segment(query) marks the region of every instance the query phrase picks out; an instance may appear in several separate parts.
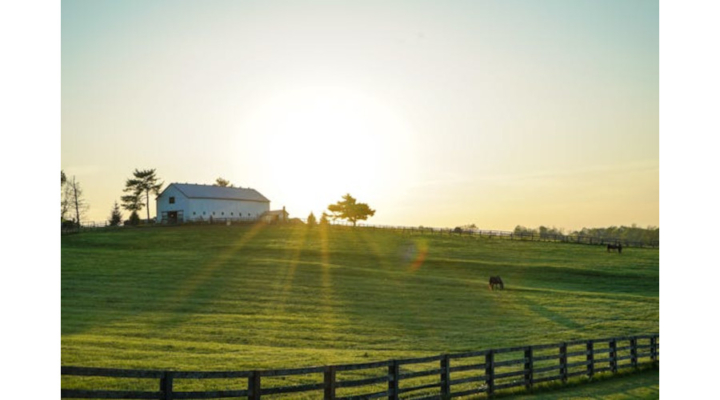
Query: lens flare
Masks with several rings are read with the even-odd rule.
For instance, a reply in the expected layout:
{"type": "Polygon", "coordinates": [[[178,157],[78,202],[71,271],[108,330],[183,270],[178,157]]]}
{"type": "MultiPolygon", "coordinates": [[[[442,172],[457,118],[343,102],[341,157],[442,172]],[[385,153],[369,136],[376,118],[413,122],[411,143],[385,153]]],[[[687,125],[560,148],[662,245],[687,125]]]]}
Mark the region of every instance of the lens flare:
{"type": "Polygon", "coordinates": [[[405,263],[409,263],[409,268],[407,269],[411,272],[414,272],[420,269],[424,262],[427,256],[428,252],[428,245],[426,240],[422,239],[419,239],[407,244],[404,248],[403,252],[403,256],[405,263]]]}

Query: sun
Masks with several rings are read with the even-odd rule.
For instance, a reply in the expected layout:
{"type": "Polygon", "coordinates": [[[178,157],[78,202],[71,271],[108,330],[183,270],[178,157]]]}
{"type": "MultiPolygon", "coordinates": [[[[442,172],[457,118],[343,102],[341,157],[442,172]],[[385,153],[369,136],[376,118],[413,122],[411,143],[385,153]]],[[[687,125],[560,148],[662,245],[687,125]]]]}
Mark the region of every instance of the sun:
{"type": "Polygon", "coordinates": [[[390,193],[412,174],[414,159],[414,144],[412,132],[401,116],[379,99],[357,90],[334,87],[306,87],[277,93],[255,110],[246,130],[251,134],[253,152],[265,170],[265,175],[282,193],[284,197],[291,199],[300,212],[318,210],[346,193],[362,196],[376,197],[390,193]]]}

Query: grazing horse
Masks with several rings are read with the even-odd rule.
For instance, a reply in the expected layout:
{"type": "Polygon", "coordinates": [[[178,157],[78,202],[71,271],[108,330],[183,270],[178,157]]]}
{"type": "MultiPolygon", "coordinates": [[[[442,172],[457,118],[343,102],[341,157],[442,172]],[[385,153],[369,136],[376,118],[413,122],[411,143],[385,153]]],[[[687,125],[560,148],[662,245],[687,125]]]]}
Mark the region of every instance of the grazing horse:
{"type": "Polygon", "coordinates": [[[622,253],[622,245],[620,244],[615,245],[613,244],[608,244],[607,247],[607,252],[610,252],[617,249],[618,253],[622,253]]]}
{"type": "Polygon", "coordinates": [[[500,276],[492,276],[494,277],[490,277],[489,284],[489,288],[490,290],[494,290],[498,285],[500,289],[504,289],[504,284],[500,276]]]}

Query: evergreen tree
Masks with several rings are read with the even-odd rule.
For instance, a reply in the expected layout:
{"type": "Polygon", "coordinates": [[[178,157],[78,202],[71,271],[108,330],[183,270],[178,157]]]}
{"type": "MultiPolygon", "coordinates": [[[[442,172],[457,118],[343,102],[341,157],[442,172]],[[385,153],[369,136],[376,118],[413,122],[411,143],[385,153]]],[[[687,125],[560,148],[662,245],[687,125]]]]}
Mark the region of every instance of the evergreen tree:
{"type": "Polygon", "coordinates": [[[129,218],[129,224],[133,226],[135,226],[139,225],[140,221],[139,215],[138,215],[137,211],[133,210],[129,218]]]}
{"type": "Polygon", "coordinates": [[[321,216],[319,223],[321,226],[325,226],[329,225],[329,221],[328,217],[330,217],[324,211],[323,214],[321,216]]]}
{"type": "MultiPolygon", "coordinates": [[[[137,206],[147,206],[147,220],[150,221],[150,216],[149,212],[150,204],[149,194],[151,193],[158,194],[164,182],[158,182],[158,179],[155,173],[155,169],[143,170],[136,169],[133,173],[134,178],[128,179],[126,182],[125,192],[130,192],[139,199],[142,194],[145,194],[145,202],[144,204],[139,200],[133,204],[137,206]]],[[[123,196],[123,200],[125,203],[125,196],[123,196]]]]}
{"type": "Polygon", "coordinates": [[[139,224],[139,218],[138,213],[145,205],[142,201],[140,195],[130,194],[121,197],[122,204],[122,208],[126,210],[131,212],[130,219],[129,217],[130,224],[135,225],[139,224]],[[133,214],[136,218],[136,221],[133,220],[133,214]]]}
{"type": "Polygon", "coordinates": [[[119,226],[122,221],[122,214],[120,210],[120,208],[117,202],[118,201],[116,201],[111,211],[111,213],[109,221],[110,226],[119,226]]]}
{"type": "Polygon", "coordinates": [[[307,220],[307,225],[312,227],[313,226],[317,225],[317,220],[313,213],[311,212],[308,217],[307,220]]]}

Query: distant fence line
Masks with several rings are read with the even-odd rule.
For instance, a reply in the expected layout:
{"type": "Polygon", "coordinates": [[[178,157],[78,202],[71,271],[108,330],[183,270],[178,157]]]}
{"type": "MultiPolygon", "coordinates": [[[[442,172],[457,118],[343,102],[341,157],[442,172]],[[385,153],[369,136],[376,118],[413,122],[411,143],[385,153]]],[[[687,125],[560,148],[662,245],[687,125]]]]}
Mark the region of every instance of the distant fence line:
{"type": "Polygon", "coordinates": [[[438,399],[484,393],[489,396],[505,389],[520,387],[531,390],[534,385],[545,382],[567,382],[569,378],[583,376],[591,378],[596,374],[606,372],[616,373],[623,369],[659,364],[659,334],[587,340],[578,340],[554,344],[525,346],[368,363],[274,370],[193,372],[180,371],[134,370],[61,366],[61,375],[69,376],[155,379],[158,390],[148,391],[61,389],[61,398],[132,399],[202,399],[236,397],[258,400],[262,397],[301,393],[327,400],[340,400],[386,398],[390,400],[408,399],[438,399]],[[179,391],[174,388],[175,383],[211,379],[230,379],[235,389],[204,391],[179,391]],[[289,385],[277,385],[278,378],[284,380],[289,376],[304,379],[304,383],[289,385]],[[357,380],[359,370],[369,375],[357,380]],[[239,382],[245,382],[244,388],[236,389],[239,382]]]}
{"type": "MultiPolygon", "coordinates": [[[[626,247],[638,247],[659,248],[659,240],[645,241],[640,241],[614,237],[603,237],[588,235],[570,235],[539,233],[494,230],[446,228],[400,226],[388,225],[357,224],[357,227],[367,229],[380,229],[400,232],[406,234],[431,235],[455,235],[485,238],[499,238],[513,240],[574,243],[594,245],[621,244],[626,247]]],[[[182,224],[243,224],[256,223],[260,219],[253,218],[216,218],[205,220],[197,220],[182,222],[182,224]]],[[[91,230],[110,227],[107,221],[84,222],[81,227],[63,228],[61,233],[75,233],[85,230],[91,230]]],[[[340,221],[331,221],[330,225],[350,227],[352,224],[340,221]]],[[[149,225],[169,225],[158,223],[152,223],[149,225]]],[[[305,223],[307,219],[296,219],[305,223]]]]}
{"type": "MultiPolygon", "coordinates": [[[[638,247],[659,248],[659,240],[647,241],[639,241],[613,237],[603,237],[588,235],[570,235],[535,233],[525,232],[517,233],[510,231],[471,229],[420,227],[360,224],[357,227],[368,229],[378,229],[391,230],[407,234],[430,235],[446,235],[450,236],[455,235],[472,237],[497,238],[515,240],[574,243],[596,245],[617,244],[621,244],[626,247],[638,247]]],[[[330,223],[335,226],[351,226],[353,225],[343,222],[334,221],[330,223]]]]}

